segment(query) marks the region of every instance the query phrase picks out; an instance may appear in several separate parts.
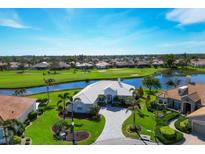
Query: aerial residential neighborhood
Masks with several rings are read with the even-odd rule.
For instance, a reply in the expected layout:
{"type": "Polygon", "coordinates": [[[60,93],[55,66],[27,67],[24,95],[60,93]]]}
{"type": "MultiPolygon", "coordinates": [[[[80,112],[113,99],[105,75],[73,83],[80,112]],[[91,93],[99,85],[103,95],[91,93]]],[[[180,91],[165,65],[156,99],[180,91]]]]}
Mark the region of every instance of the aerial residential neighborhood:
{"type": "Polygon", "coordinates": [[[157,145],[205,145],[205,62],[203,30],[205,21],[199,20],[196,14],[203,14],[200,9],[92,9],[0,9],[0,141],[0,145],[157,145]],[[181,21],[182,17],[187,19],[181,21]],[[176,17],[179,13],[180,18],[176,17]]]}

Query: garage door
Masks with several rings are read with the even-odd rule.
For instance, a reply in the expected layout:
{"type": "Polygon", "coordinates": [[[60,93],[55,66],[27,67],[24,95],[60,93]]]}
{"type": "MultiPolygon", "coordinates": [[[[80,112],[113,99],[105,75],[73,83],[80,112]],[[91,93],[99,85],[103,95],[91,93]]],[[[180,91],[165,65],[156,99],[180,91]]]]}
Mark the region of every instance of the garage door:
{"type": "Polygon", "coordinates": [[[195,131],[202,134],[205,134],[205,123],[202,123],[198,121],[193,121],[193,131],[195,131]]]}

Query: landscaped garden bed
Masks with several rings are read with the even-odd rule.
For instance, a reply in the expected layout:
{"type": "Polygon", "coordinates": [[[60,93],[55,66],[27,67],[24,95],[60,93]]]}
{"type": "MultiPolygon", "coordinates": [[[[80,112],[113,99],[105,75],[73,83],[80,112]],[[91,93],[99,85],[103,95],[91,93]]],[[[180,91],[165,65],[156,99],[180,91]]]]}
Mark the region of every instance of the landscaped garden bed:
{"type": "MultiPolygon", "coordinates": [[[[155,102],[156,97],[152,94],[151,97],[150,103],[146,103],[143,99],[140,103],[140,109],[136,114],[136,125],[139,125],[141,129],[140,128],[139,134],[148,135],[152,138],[150,139],[155,142],[156,140],[159,141],[164,144],[173,144],[178,142],[184,139],[183,134],[170,128],[168,125],[170,121],[178,117],[179,113],[169,110],[163,108],[161,109],[151,108],[151,103],[155,102]],[[169,133],[167,134],[169,135],[165,135],[165,132],[169,133]],[[150,107],[150,110],[148,110],[148,107],[150,107]],[[173,134],[173,135],[168,134],[170,133],[173,134]],[[162,129],[160,132],[160,128],[162,129]]],[[[132,126],[133,122],[132,117],[134,113],[132,111],[132,115],[123,123],[122,130],[124,135],[128,137],[135,138],[139,138],[139,136],[136,132],[130,131],[130,127],[132,126]]],[[[145,95],[146,97],[147,93],[145,90],[145,95]]]]}
{"type": "Polygon", "coordinates": [[[182,132],[187,133],[191,133],[192,130],[191,129],[190,123],[189,119],[188,119],[184,117],[180,117],[174,124],[176,128],[177,129],[182,132]]]}
{"type": "MultiPolygon", "coordinates": [[[[86,139],[89,138],[89,132],[85,131],[79,131],[74,133],[75,139],[77,141],[81,141],[86,139]]],[[[67,140],[68,141],[72,141],[73,139],[73,133],[72,132],[68,132],[67,135],[66,141],[67,140]]]]}

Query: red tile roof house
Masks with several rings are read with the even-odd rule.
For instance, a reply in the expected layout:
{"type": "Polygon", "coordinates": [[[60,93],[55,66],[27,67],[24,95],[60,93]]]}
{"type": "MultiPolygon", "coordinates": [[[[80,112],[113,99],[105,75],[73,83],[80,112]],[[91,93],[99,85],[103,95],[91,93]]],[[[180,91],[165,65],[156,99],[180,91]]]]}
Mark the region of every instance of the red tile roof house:
{"type": "Polygon", "coordinates": [[[186,115],[191,121],[192,127],[195,131],[205,134],[205,84],[188,84],[188,85],[177,88],[172,89],[158,93],[157,96],[157,103],[162,104],[163,104],[168,108],[173,109],[177,111],[186,115]]]}
{"type": "Polygon", "coordinates": [[[0,120],[6,120],[15,119],[21,122],[24,122],[26,119],[29,113],[33,111],[36,111],[36,99],[25,97],[10,96],[4,95],[0,95],[0,120]]]}
{"type": "MultiPolygon", "coordinates": [[[[3,121],[8,120],[15,119],[21,122],[24,122],[27,118],[28,114],[33,111],[36,111],[36,99],[24,97],[10,96],[4,95],[0,95],[0,121],[3,120],[3,121]]],[[[4,130],[0,125],[0,144],[6,144],[6,141],[4,135],[4,130]]]]}
{"type": "Polygon", "coordinates": [[[191,65],[194,67],[205,67],[205,59],[199,59],[197,60],[193,60],[191,61],[191,65]]]}

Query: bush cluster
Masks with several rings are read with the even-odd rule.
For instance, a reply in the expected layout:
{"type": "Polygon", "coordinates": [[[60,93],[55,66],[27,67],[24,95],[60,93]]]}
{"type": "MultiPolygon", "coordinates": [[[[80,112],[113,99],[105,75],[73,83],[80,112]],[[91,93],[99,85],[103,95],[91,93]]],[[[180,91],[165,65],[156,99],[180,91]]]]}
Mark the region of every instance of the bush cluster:
{"type": "Polygon", "coordinates": [[[191,129],[190,123],[188,119],[184,117],[180,117],[175,123],[176,124],[174,124],[177,129],[185,133],[191,133],[192,130],[191,129]]]}

